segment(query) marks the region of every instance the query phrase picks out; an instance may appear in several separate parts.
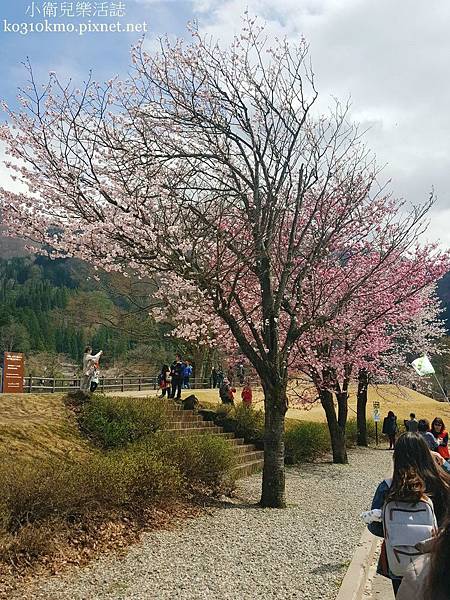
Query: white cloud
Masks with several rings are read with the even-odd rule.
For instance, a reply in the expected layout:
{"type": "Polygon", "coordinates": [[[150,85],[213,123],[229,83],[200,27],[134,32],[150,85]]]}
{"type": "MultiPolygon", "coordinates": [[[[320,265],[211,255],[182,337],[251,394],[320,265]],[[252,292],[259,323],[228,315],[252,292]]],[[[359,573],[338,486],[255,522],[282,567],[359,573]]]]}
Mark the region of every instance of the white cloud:
{"type": "Polygon", "coordinates": [[[419,0],[396,2],[390,0],[285,0],[276,4],[269,0],[195,0],[198,11],[208,1],[207,12],[198,16],[202,30],[226,41],[241,27],[238,17],[246,10],[265,19],[274,34],[284,33],[290,38],[298,38],[303,34],[310,43],[311,54],[321,99],[321,107],[327,107],[333,95],[345,100],[351,95],[353,119],[369,129],[366,139],[368,144],[375,152],[380,164],[386,164],[385,176],[392,179],[391,188],[394,194],[416,203],[426,200],[433,185],[439,198],[433,213],[428,236],[439,238],[450,247],[450,234],[446,233],[450,214],[450,174],[448,167],[450,152],[450,83],[448,75],[450,4],[445,0],[437,0],[430,5],[419,0]]]}

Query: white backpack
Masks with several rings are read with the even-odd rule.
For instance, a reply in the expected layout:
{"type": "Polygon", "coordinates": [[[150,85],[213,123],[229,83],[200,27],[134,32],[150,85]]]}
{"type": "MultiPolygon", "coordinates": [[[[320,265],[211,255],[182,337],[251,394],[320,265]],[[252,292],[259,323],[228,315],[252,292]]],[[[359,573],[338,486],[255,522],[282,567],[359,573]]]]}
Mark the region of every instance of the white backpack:
{"type": "MultiPolygon", "coordinates": [[[[430,538],[436,534],[438,528],[432,501],[428,497],[424,498],[415,504],[393,501],[389,501],[384,505],[382,515],[387,558],[390,571],[399,578],[404,576],[407,568],[414,558],[422,553],[416,549],[416,544],[430,538]]],[[[389,486],[392,481],[386,480],[389,486]]]]}

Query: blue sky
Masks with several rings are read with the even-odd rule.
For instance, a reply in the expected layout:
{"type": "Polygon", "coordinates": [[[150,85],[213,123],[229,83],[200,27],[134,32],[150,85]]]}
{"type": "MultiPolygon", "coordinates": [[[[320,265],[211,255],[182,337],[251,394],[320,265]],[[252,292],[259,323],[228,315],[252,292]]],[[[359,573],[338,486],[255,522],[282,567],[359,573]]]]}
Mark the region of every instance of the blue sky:
{"type": "Polygon", "coordinates": [[[147,37],[152,38],[165,32],[179,36],[184,31],[186,22],[192,17],[192,3],[184,1],[145,2],[134,0],[122,0],[125,10],[125,16],[118,18],[109,17],[109,11],[114,12],[121,2],[54,2],[48,3],[43,0],[38,0],[33,3],[29,0],[5,0],[0,6],[0,96],[13,106],[17,87],[23,83],[26,74],[21,63],[28,56],[39,79],[46,80],[49,71],[55,71],[60,76],[83,80],[89,70],[93,68],[95,79],[109,79],[114,73],[126,74],[129,62],[129,48],[141,35],[136,33],[100,32],[86,33],[82,36],[75,32],[30,32],[25,35],[4,30],[11,27],[13,23],[37,23],[46,20],[51,24],[56,23],[73,24],[77,27],[82,23],[111,23],[119,21],[123,23],[146,23],[149,31],[147,37]],[[95,6],[108,10],[108,18],[92,15],[95,6]],[[83,5],[87,13],[83,16],[77,15],[77,7],[83,5]],[[57,17],[49,17],[49,5],[56,10],[57,17]],[[72,3],[75,17],[66,17],[72,3]],[[89,17],[89,5],[92,9],[89,17]],[[48,11],[44,17],[44,9],[48,11]]]}
{"type": "MultiPolygon", "coordinates": [[[[390,187],[394,195],[416,203],[424,202],[433,186],[439,197],[431,216],[430,239],[439,239],[445,247],[450,247],[450,80],[450,37],[447,32],[450,21],[450,2],[446,0],[396,2],[390,0],[255,0],[124,0],[126,15],[119,20],[124,23],[147,23],[149,41],[162,34],[183,35],[187,21],[197,18],[200,30],[226,43],[240,25],[240,17],[246,9],[266,22],[269,35],[284,35],[296,41],[303,34],[309,42],[321,107],[326,110],[334,97],[352,101],[351,118],[367,130],[366,142],[376,153],[379,164],[386,165],[383,178],[392,180],[390,187]]],[[[39,21],[43,15],[32,18],[26,12],[31,0],[0,0],[0,96],[12,105],[18,85],[24,84],[25,72],[20,63],[29,55],[38,80],[46,81],[49,71],[55,71],[60,79],[71,77],[82,82],[91,67],[97,80],[105,80],[116,74],[125,75],[128,70],[130,45],[141,36],[122,33],[90,33],[81,37],[75,33],[30,33],[26,35],[4,31],[4,23],[39,21]]],[[[3,149],[0,144],[0,186],[13,187],[1,162],[3,149]]],[[[57,21],[77,23],[89,21],[87,17],[83,19],[57,19],[57,21]]],[[[118,19],[91,17],[92,22],[114,22],[118,19]]],[[[42,8],[44,0],[37,0],[35,4],[42,8]]],[[[53,2],[59,8],[64,2],[53,2]]]]}

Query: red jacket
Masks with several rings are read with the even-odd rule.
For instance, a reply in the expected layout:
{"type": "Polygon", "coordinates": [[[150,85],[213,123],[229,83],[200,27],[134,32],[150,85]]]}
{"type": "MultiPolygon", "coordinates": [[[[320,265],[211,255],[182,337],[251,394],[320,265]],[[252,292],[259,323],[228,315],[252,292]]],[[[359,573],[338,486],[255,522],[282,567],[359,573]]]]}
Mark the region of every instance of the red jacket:
{"type": "Polygon", "coordinates": [[[241,393],[241,395],[242,399],[245,404],[251,404],[252,402],[252,391],[250,387],[244,387],[241,393]]]}

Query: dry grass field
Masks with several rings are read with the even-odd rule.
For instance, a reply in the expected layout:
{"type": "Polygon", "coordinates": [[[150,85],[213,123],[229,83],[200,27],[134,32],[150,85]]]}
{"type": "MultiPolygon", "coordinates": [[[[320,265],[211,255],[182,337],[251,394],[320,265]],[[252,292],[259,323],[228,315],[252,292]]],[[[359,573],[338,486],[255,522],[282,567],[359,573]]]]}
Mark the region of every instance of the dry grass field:
{"type": "MultiPolygon", "coordinates": [[[[416,391],[403,387],[399,387],[392,385],[382,385],[375,387],[369,387],[368,397],[369,397],[367,416],[371,418],[373,407],[372,403],[377,400],[380,404],[380,411],[383,418],[387,413],[390,409],[396,414],[400,422],[414,412],[418,418],[427,418],[431,421],[435,416],[440,416],[450,427],[450,404],[434,400],[416,391]]],[[[314,421],[325,421],[325,414],[319,402],[303,407],[299,403],[297,396],[293,390],[290,394],[290,407],[287,414],[287,418],[314,421]]],[[[214,405],[219,402],[218,390],[195,390],[196,395],[202,403],[214,405]]],[[[356,415],[356,388],[350,388],[349,418],[356,415]]],[[[255,389],[253,395],[256,408],[263,408],[263,395],[261,389],[255,389]]],[[[235,400],[240,400],[240,388],[235,395],[235,400]]]]}
{"type": "Polygon", "coordinates": [[[87,444],[80,438],[74,419],[62,401],[62,396],[58,394],[37,395],[31,394],[0,394],[0,457],[6,455],[12,458],[28,459],[28,458],[52,455],[64,455],[69,457],[87,452],[87,444]]]}
{"type": "MultiPolygon", "coordinates": [[[[61,394],[34,395],[28,394],[0,395],[0,458],[5,456],[21,458],[28,458],[49,455],[64,455],[68,457],[83,454],[88,451],[87,443],[79,436],[74,418],[63,403],[61,394]]],[[[417,418],[425,417],[431,421],[435,416],[439,416],[450,425],[450,404],[436,401],[410,389],[386,385],[369,388],[368,418],[372,413],[372,401],[379,401],[382,418],[390,410],[394,411],[400,422],[412,412],[416,413],[417,418]]],[[[322,406],[317,402],[305,408],[299,405],[295,392],[290,395],[291,407],[288,411],[287,418],[311,421],[326,421],[322,406]]],[[[202,403],[213,406],[219,402],[218,390],[183,390],[183,396],[194,392],[202,403]]],[[[356,407],[355,389],[351,389],[349,418],[355,415],[356,407]]],[[[254,404],[256,408],[263,408],[261,389],[254,389],[254,404]]],[[[139,397],[152,395],[148,392],[117,392],[113,395],[134,396],[139,397]]],[[[239,387],[235,396],[236,400],[240,399],[240,391],[239,387]]]]}

